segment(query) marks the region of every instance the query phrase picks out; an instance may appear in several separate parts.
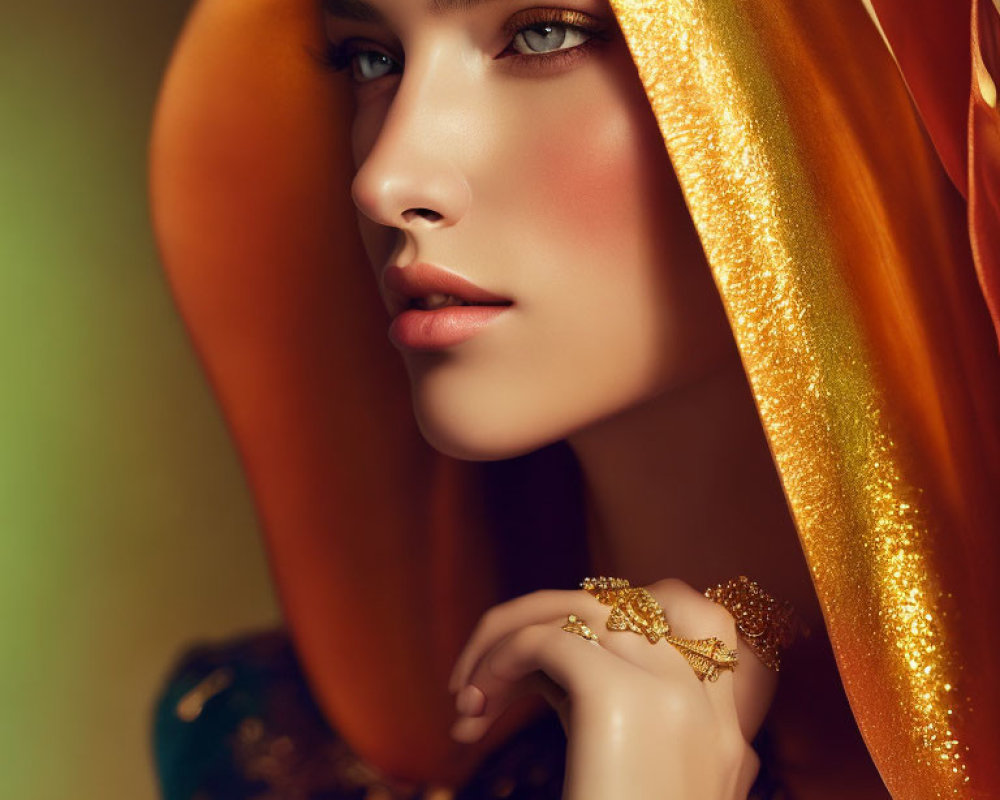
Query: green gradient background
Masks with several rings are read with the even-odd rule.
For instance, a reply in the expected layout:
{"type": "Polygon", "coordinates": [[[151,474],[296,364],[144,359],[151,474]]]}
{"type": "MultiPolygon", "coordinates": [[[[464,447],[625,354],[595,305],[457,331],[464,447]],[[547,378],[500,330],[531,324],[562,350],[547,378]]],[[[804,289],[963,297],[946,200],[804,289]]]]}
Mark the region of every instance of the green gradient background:
{"type": "Polygon", "coordinates": [[[271,624],[278,618],[248,496],[235,456],[159,272],[148,220],[145,162],[148,130],[157,84],[188,4],[180,0],[0,0],[0,643],[0,797],[24,800],[146,799],[156,797],[149,748],[150,703],[165,672],[186,643],[271,624]]]}

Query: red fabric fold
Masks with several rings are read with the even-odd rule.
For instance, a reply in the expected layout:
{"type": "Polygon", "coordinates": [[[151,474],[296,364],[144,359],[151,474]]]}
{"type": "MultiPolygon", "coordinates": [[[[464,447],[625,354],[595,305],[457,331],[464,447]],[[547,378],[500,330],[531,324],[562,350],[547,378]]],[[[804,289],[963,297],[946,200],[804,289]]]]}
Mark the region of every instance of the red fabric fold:
{"type": "Polygon", "coordinates": [[[1000,117],[996,102],[996,83],[1000,70],[1000,14],[991,0],[927,0],[918,4],[903,0],[872,0],[872,4],[928,133],[951,180],[967,201],[970,234],[978,279],[1000,340],[1000,117]]]}

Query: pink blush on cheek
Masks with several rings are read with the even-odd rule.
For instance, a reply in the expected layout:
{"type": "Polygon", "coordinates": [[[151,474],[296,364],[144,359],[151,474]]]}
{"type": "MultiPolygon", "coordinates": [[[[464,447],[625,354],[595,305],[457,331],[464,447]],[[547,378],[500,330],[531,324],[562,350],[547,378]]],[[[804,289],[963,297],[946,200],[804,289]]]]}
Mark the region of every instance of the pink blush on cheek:
{"type": "Polygon", "coordinates": [[[642,194],[642,173],[650,164],[643,164],[643,151],[627,120],[620,118],[604,119],[591,114],[545,132],[536,140],[545,144],[541,148],[533,149],[523,163],[523,176],[530,176],[531,191],[521,193],[525,213],[532,219],[542,220],[555,231],[591,248],[622,250],[623,237],[628,237],[630,230],[639,230],[641,217],[650,213],[642,194]]]}

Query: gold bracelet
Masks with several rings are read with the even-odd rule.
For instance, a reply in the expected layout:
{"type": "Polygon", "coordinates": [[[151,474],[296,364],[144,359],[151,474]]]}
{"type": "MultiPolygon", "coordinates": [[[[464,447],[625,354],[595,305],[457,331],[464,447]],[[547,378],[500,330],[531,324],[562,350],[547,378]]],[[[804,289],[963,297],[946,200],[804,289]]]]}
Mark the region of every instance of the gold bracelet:
{"type": "Polygon", "coordinates": [[[789,646],[800,633],[807,636],[808,630],[798,617],[790,603],[777,601],[754,581],[745,576],[740,576],[705,590],[705,596],[726,608],[734,618],[739,635],[765,665],[776,672],[780,667],[781,651],[789,646]]]}

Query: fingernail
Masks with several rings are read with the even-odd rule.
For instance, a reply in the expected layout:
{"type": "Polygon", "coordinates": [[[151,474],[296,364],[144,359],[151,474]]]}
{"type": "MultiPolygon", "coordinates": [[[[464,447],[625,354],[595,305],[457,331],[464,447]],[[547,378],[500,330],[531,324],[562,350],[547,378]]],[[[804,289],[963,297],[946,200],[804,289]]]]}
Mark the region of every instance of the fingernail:
{"type": "Polygon", "coordinates": [[[486,699],[484,694],[480,689],[473,685],[468,685],[459,692],[456,698],[456,709],[458,713],[466,716],[473,717],[481,715],[485,708],[485,703],[486,699]]]}

